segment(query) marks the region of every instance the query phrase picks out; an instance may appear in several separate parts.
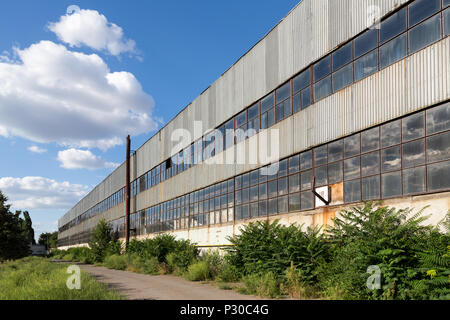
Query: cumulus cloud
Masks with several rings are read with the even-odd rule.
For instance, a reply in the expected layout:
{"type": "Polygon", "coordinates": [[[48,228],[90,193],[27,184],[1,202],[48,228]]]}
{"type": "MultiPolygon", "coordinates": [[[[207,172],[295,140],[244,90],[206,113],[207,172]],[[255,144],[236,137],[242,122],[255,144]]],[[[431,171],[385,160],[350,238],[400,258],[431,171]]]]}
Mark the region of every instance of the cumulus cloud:
{"type": "Polygon", "coordinates": [[[47,149],[41,148],[37,146],[33,145],[33,146],[28,147],[28,150],[33,153],[42,154],[47,152],[47,149]]]}
{"type": "Polygon", "coordinates": [[[84,45],[99,51],[107,51],[112,55],[117,56],[123,53],[135,53],[136,42],[125,38],[122,28],[113,23],[109,22],[105,16],[94,10],[77,10],[72,14],[68,14],[60,18],[59,22],[49,24],[48,28],[57,35],[59,39],[73,47],[80,47],[84,45]]]}
{"type": "Polygon", "coordinates": [[[27,177],[21,178],[5,177],[0,179],[0,189],[8,198],[13,207],[23,210],[40,209],[69,209],[88,193],[89,187],[84,185],[74,184],[67,182],[58,182],[54,180],[42,177],[27,177]]]}
{"type": "Polygon", "coordinates": [[[74,148],[58,152],[58,156],[57,158],[63,168],[68,169],[86,169],[93,170],[107,168],[115,168],[119,166],[117,163],[107,162],[100,157],[95,155],[89,150],[79,150],[74,148]]]}
{"type": "Polygon", "coordinates": [[[154,99],[144,92],[138,80],[130,72],[111,72],[105,62],[96,54],[89,55],[68,50],[65,46],[56,44],[50,41],[42,41],[23,50],[15,49],[16,62],[0,61],[0,134],[5,137],[18,136],[39,143],[56,142],[65,146],[79,148],[90,148],[97,147],[104,150],[123,143],[126,134],[137,135],[155,130],[157,126],[151,115],[154,105],[154,99]]]}

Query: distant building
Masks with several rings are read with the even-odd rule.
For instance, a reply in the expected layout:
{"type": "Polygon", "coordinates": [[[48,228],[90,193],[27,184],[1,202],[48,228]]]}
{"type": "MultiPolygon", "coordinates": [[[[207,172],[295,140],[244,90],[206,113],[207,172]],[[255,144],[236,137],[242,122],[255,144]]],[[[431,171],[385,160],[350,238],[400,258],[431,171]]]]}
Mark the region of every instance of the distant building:
{"type": "Polygon", "coordinates": [[[30,245],[30,248],[32,252],[32,255],[46,255],[47,253],[47,251],[46,246],[40,245],[30,245]]]}
{"type": "MultiPolygon", "coordinates": [[[[367,200],[383,200],[385,204],[399,208],[431,206],[425,212],[432,214],[431,222],[437,223],[449,210],[450,195],[450,0],[379,0],[367,1],[345,0],[303,0],[273,29],[195,100],[133,154],[131,160],[131,228],[137,230],[131,235],[143,238],[166,232],[191,240],[202,246],[219,246],[228,244],[227,237],[238,233],[240,227],[252,221],[278,219],[285,224],[327,225],[338,212],[367,200]],[[275,139],[270,148],[277,149],[280,162],[276,161],[266,149],[266,137],[275,139]],[[316,190],[330,203],[326,204],[313,194],[313,176],[316,190]],[[184,144],[179,144],[178,129],[184,129],[184,144]],[[276,171],[264,170],[278,166],[276,171]]],[[[125,165],[124,163],[59,220],[58,246],[65,248],[87,243],[97,222],[104,217],[124,238],[125,192],[125,165]]]]}

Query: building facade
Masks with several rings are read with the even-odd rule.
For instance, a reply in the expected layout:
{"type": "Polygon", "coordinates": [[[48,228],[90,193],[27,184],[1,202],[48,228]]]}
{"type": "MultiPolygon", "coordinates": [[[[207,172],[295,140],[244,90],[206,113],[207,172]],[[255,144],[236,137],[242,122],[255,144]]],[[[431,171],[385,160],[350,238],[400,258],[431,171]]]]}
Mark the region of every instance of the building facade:
{"type": "MultiPolygon", "coordinates": [[[[240,227],[252,221],[278,219],[284,224],[326,225],[342,210],[369,200],[382,200],[385,205],[419,209],[428,206],[425,212],[431,214],[431,222],[437,223],[449,211],[450,202],[450,0],[303,0],[284,19],[205,91],[131,156],[131,236],[140,238],[151,237],[161,233],[171,233],[180,238],[190,239],[202,247],[220,247],[228,244],[227,237],[239,233],[240,227]],[[312,191],[321,191],[329,204],[323,203],[312,191]]],[[[86,244],[93,229],[102,217],[124,238],[126,166],[125,162],[59,220],[59,246],[64,248],[86,244]]]]}

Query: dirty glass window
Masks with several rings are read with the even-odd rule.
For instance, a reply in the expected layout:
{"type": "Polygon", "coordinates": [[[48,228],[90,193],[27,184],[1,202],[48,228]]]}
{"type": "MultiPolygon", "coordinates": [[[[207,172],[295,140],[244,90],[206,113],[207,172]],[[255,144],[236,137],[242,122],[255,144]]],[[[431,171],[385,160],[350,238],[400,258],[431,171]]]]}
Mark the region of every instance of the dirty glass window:
{"type": "Polygon", "coordinates": [[[427,138],[427,158],[428,162],[440,161],[450,159],[450,131],[445,133],[440,134],[427,138]]]}
{"type": "Polygon", "coordinates": [[[268,194],[269,198],[276,197],[277,195],[277,181],[275,180],[273,181],[268,182],[268,194]]]}
{"type": "Polygon", "coordinates": [[[263,183],[259,185],[259,199],[267,199],[267,183],[263,183]]]}
{"type": "Polygon", "coordinates": [[[297,194],[291,194],[289,197],[289,211],[298,211],[301,209],[300,204],[300,193],[295,193],[297,194]]]}
{"type": "Polygon", "coordinates": [[[450,161],[446,161],[448,162],[443,162],[430,165],[427,166],[427,179],[428,187],[429,191],[435,191],[450,188],[450,179],[448,178],[450,175],[450,161]]]}
{"type": "Polygon", "coordinates": [[[325,145],[314,149],[314,162],[315,166],[322,165],[327,163],[327,146],[325,145]]]}
{"type": "Polygon", "coordinates": [[[284,176],[287,174],[288,170],[288,159],[285,159],[279,162],[278,175],[279,177],[284,176]]]}
{"type": "Polygon", "coordinates": [[[350,42],[334,52],[333,55],[333,70],[335,71],[340,68],[352,61],[353,55],[352,48],[353,50],[353,44],[354,43],[350,42]]]}
{"type": "Polygon", "coordinates": [[[424,113],[422,112],[410,116],[402,120],[402,138],[404,142],[412,140],[423,137],[425,133],[424,113]]]}
{"type": "Polygon", "coordinates": [[[290,101],[291,91],[291,86],[290,82],[288,82],[276,91],[276,100],[277,104],[276,109],[276,120],[277,122],[287,117],[291,114],[291,105],[290,101]]]}
{"type": "Polygon", "coordinates": [[[327,166],[323,166],[314,169],[315,177],[315,183],[317,187],[327,185],[328,181],[327,168],[327,166]]]}
{"type": "Polygon", "coordinates": [[[307,69],[301,73],[301,74],[294,78],[293,83],[293,90],[294,94],[293,99],[293,107],[294,113],[306,108],[311,104],[310,97],[311,92],[310,91],[310,86],[311,82],[310,75],[311,77],[310,70],[311,69],[307,69]]]}
{"type": "Polygon", "coordinates": [[[312,192],[302,192],[301,195],[301,208],[302,210],[309,209],[313,209],[314,207],[314,197],[312,192]]]}
{"type": "Polygon", "coordinates": [[[258,186],[254,186],[250,188],[250,201],[257,201],[258,199],[258,186]]]}
{"type": "Polygon", "coordinates": [[[250,175],[251,174],[247,173],[243,175],[242,176],[242,187],[245,188],[249,186],[250,184],[250,175]]]}
{"type": "Polygon", "coordinates": [[[444,24],[444,36],[450,35],[450,7],[443,12],[444,24]]]}
{"type": "Polygon", "coordinates": [[[271,127],[274,123],[274,94],[272,93],[267,96],[261,101],[261,128],[264,129],[271,127]]]}
{"type": "Polygon", "coordinates": [[[310,81],[310,69],[308,68],[296,77],[294,78],[293,82],[293,86],[294,92],[297,92],[305,88],[311,84],[310,81]]]}
{"type": "Polygon", "coordinates": [[[381,156],[382,170],[383,172],[397,170],[401,168],[400,146],[395,146],[397,147],[392,147],[381,151],[381,156]]]}
{"type": "Polygon", "coordinates": [[[300,191],[300,175],[298,174],[294,174],[289,177],[289,192],[292,193],[300,191]]]}
{"type": "Polygon", "coordinates": [[[409,49],[410,53],[413,53],[440,39],[441,35],[441,17],[439,14],[423,22],[409,31],[409,49]]]}
{"type": "Polygon", "coordinates": [[[403,170],[403,186],[405,195],[417,193],[421,193],[425,192],[425,167],[418,167],[410,169],[403,170]]]}
{"type": "Polygon", "coordinates": [[[328,146],[328,162],[333,162],[339,160],[341,160],[343,157],[343,140],[338,140],[338,141],[331,143],[328,146]]]}
{"type": "Polygon", "coordinates": [[[250,177],[250,185],[253,185],[251,186],[258,184],[259,172],[259,170],[255,170],[251,172],[250,177]]]}
{"type": "Polygon", "coordinates": [[[344,156],[345,158],[360,154],[360,134],[357,134],[350,137],[345,138],[344,141],[344,156]]]}
{"type": "Polygon", "coordinates": [[[274,215],[278,213],[277,202],[277,198],[273,199],[270,199],[268,202],[268,211],[269,215],[274,215]]]}
{"type": "Polygon", "coordinates": [[[357,58],[377,47],[378,43],[378,30],[376,29],[370,29],[355,39],[355,45],[354,43],[355,51],[355,58],[357,58]]]}
{"type": "Polygon", "coordinates": [[[410,142],[402,145],[402,163],[404,168],[420,165],[425,163],[425,139],[410,142]]]}
{"type": "Polygon", "coordinates": [[[360,157],[356,157],[354,158],[348,159],[344,161],[344,179],[346,180],[350,180],[361,177],[360,176],[360,167],[361,169],[360,157]]]}
{"type": "Polygon", "coordinates": [[[267,214],[267,201],[260,201],[259,204],[259,216],[266,216],[267,214]]]}
{"type": "Polygon", "coordinates": [[[296,156],[292,156],[289,160],[289,173],[293,173],[299,171],[299,162],[300,160],[299,155],[294,155],[296,156]]]}
{"type": "Polygon", "coordinates": [[[380,68],[384,68],[400,60],[405,57],[406,57],[407,53],[407,39],[406,33],[392,40],[380,47],[380,68]]]}
{"type": "Polygon", "coordinates": [[[314,84],[314,97],[315,101],[321,100],[331,94],[331,78],[329,75],[328,77],[314,84]]]}
{"type": "Polygon", "coordinates": [[[311,189],[312,185],[312,170],[310,170],[301,173],[301,190],[304,190],[311,189]]]}
{"type": "Polygon", "coordinates": [[[309,151],[301,153],[300,158],[300,169],[303,170],[308,169],[312,167],[312,151],[309,151]]]}
{"type": "Polygon", "coordinates": [[[355,61],[355,81],[358,81],[374,73],[378,70],[378,50],[375,50],[370,53],[369,53],[355,61]]]}
{"type": "Polygon", "coordinates": [[[234,145],[234,120],[232,119],[225,124],[225,149],[227,149],[234,145]]]}
{"type": "Polygon", "coordinates": [[[328,165],[328,179],[330,184],[334,184],[342,181],[343,179],[343,166],[342,161],[338,161],[340,162],[333,163],[328,165]]]}
{"type": "Polygon", "coordinates": [[[440,10],[440,0],[415,0],[409,7],[409,25],[412,26],[432,15],[440,10]]]}
{"type": "Polygon", "coordinates": [[[381,146],[384,147],[393,146],[391,145],[399,144],[401,141],[401,122],[402,121],[398,120],[397,121],[391,122],[382,126],[381,129],[381,146]]]}
{"type": "Polygon", "coordinates": [[[247,203],[249,200],[249,190],[250,189],[246,188],[242,190],[242,201],[243,203],[247,203]]]}
{"type": "Polygon", "coordinates": [[[439,132],[450,129],[450,102],[445,104],[426,111],[426,120],[427,134],[431,134],[439,132]]]}
{"type": "Polygon", "coordinates": [[[380,30],[380,42],[383,43],[393,38],[401,33],[406,30],[407,26],[406,13],[406,8],[404,8],[381,23],[380,30]]]}
{"type": "Polygon", "coordinates": [[[372,129],[365,131],[361,133],[361,141],[362,145],[361,146],[362,152],[367,152],[379,149],[379,128],[377,127],[372,129]]]}
{"type": "Polygon", "coordinates": [[[380,160],[379,151],[374,151],[376,152],[369,153],[361,156],[361,173],[363,177],[372,175],[377,174],[381,171],[379,166],[380,160]]]}
{"type": "Polygon", "coordinates": [[[364,201],[378,199],[380,198],[380,178],[378,175],[376,176],[364,178],[362,180],[362,200],[364,201]]]}
{"type": "Polygon", "coordinates": [[[280,213],[284,213],[288,212],[288,196],[284,196],[279,198],[278,199],[278,212],[280,213]]]}
{"type": "Polygon", "coordinates": [[[314,71],[314,81],[316,82],[331,73],[331,55],[329,55],[314,65],[313,69],[314,71]]]}
{"type": "Polygon", "coordinates": [[[361,200],[361,184],[359,179],[357,180],[356,180],[344,182],[344,201],[347,203],[353,202],[357,202],[361,200]]]}
{"type": "Polygon", "coordinates": [[[259,105],[257,102],[256,104],[249,108],[248,111],[248,136],[250,137],[252,136],[259,131],[259,105]]]}
{"type": "Polygon", "coordinates": [[[352,83],[353,81],[353,64],[350,64],[345,67],[341,69],[334,73],[333,74],[333,92],[339,91],[340,90],[346,87],[352,83]]]}
{"type": "Polygon", "coordinates": [[[400,196],[402,193],[402,188],[401,173],[399,170],[398,172],[394,172],[383,174],[381,179],[382,187],[382,197],[385,198],[400,196]]]}
{"type": "Polygon", "coordinates": [[[278,195],[284,195],[288,193],[288,184],[286,176],[285,178],[280,178],[278,181],[278,195]]]}

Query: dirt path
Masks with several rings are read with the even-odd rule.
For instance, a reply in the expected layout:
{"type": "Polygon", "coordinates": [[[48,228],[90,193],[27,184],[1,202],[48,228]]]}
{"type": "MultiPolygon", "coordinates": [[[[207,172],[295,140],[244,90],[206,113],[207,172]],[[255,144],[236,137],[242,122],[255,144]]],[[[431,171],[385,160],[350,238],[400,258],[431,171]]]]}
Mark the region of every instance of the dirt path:
{"type": "Polygon", "coordinates": [[[203,284],[196,282],[191,282],[179,277],[167,275],[153,276],[123,271],[108,269],[104,267],[98,267],[80,264],[81,269],[88,272],[99,281],[103,282],[116,289],[128,299],[165,300],[260,300],[260,297],[243,295],[230,290],[222,290],[207,284],[203,284]]]}

